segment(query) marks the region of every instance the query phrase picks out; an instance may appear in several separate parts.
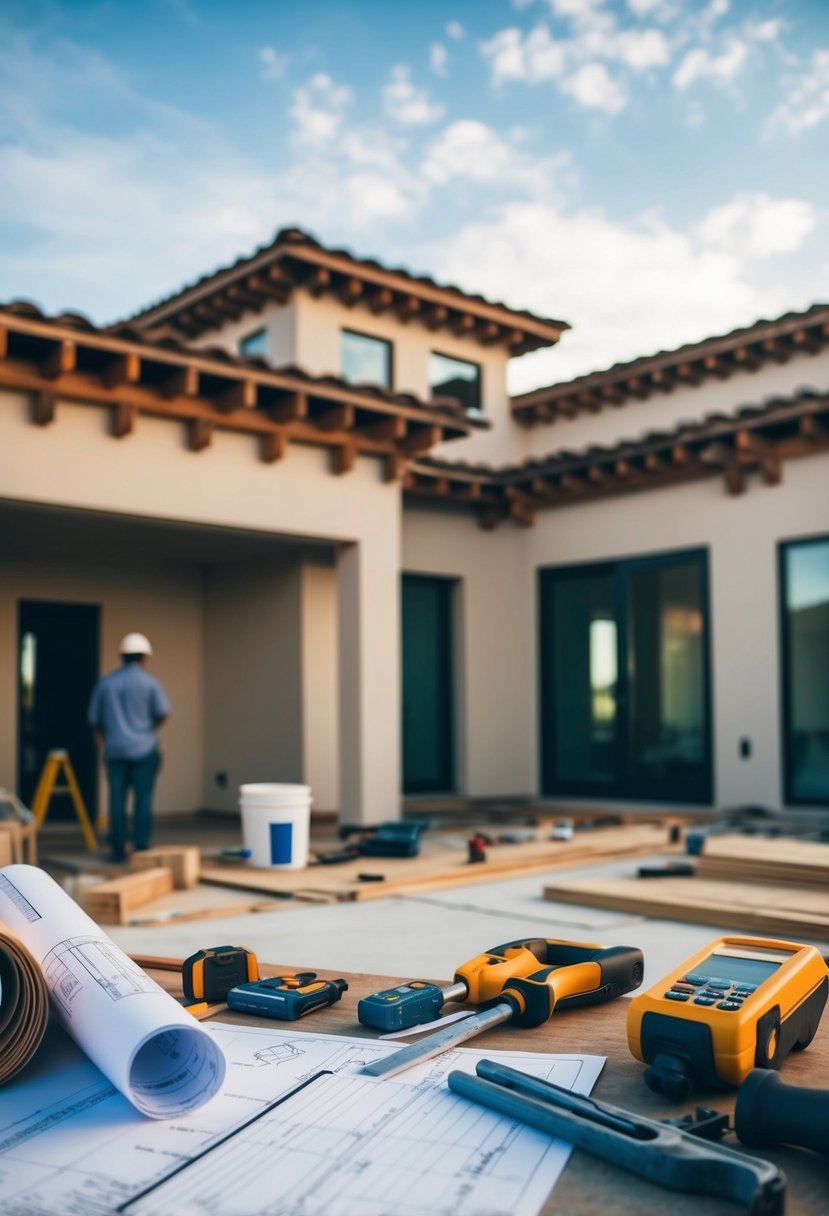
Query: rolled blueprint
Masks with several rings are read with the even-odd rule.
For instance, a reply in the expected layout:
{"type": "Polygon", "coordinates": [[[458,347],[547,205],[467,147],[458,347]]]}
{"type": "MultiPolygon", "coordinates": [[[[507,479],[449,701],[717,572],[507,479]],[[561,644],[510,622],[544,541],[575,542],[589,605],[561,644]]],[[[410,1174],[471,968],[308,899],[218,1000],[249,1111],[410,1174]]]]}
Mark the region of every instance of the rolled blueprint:
{"type": "Polygon", "coordinates": [[[32,955],[15,935],[4,925],[0,923],[0,1086],[7,1081],[29,1062],[42,1040],[48,1020],[49,996],[44,977],[32,955]]]}
{"type": "Polygon", "coordinates": [[[225,1059],[219,1046],[173,998],[144,973],[45,872],[33,866],[18,864],[0,868],[0,920],[10,927],[36,960],[45,979],[54,1012],[67,1031],[108,1078],[144,1115],[158,1119],[176,1117],[200,1107],[218,1092],[225,1074],[225,1059]]]}

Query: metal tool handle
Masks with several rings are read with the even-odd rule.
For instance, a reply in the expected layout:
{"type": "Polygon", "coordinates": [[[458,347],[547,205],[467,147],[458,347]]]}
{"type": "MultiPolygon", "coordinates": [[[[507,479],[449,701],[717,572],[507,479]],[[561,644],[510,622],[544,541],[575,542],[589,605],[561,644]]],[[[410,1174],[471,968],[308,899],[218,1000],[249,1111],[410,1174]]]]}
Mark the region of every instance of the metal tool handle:
{"type": "Polygon", "coordinates": [[[580,1096],[555,1085],[483,1059],[477,1066],[478,1077],[455,1071],[449,1074],[448,1086],[459,1095],[564,1140],[666,1188],[677,1191],[714,1195],[746,1204],[752,1216],[782,1216],[784,1209],[785,1179],[777,1167],[714,1143],[702,1142],[685,1132],[591,1098],[580,1096]]]}

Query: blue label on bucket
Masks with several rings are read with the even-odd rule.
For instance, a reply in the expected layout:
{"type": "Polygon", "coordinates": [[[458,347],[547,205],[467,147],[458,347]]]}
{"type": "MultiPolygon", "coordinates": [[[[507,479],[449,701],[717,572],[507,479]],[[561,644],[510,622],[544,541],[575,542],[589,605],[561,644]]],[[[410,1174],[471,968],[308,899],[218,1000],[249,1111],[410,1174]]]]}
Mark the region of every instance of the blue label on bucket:
{"type": "Polygon", "coordinates": [[[284,864],[290,864],[292,860],[292,837],[293,825],[289,823],[271,823],[270,828],[271,864],[275,865],[284,864]]]}

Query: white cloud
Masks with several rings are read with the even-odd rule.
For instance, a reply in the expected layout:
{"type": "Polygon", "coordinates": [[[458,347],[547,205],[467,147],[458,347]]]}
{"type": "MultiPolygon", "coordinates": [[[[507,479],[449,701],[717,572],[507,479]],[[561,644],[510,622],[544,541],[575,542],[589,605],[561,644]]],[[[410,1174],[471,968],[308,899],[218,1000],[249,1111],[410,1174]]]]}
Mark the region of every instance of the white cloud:
{"type": "Polygon", "coordinates": [[[677,15],[677,9],[674,5],[663,0],[627,0],[628,9],[638,18],[651,18],[666,21],[677,15]]]}
{"type": "Polygon", "coordinates": [[[511,370],[513,392],[547,384],[624,360],[708,337],[788,306],[792,299],[769,287],[753,288],[738,256],[697,246],[691,238],[663,224],[643,221],[633,224],[615,223],[599,214],[584,211],[569,215],[541,202],[509,205],[495,220],[467,225],[440,254],[441,276],[468,289],[544,315],[563,318],[574,326],[556,349],[522,357],[511,370]]]}
{"type": "Polygon", "coordinates": [[[791,135],[797,135],[814,128],[829,118],[829,50],[818,49],[813,55],[808,72],[801,72],[792,87],[786,100],[775,109],[767,125],[766,134],[770,135],[782,130],[791,135]]]}
{"type": "Polygon", "coordinates": [[[769,19],[756,24],[750,24],[749,30],[752,37],[759,41],[775,41],[779,36],[784,26],[783,21],[778,19],[769,19]]]}
{"type": "Polygon", "coordinates": [[[569,158],[566,154],[544,160],[535,159],[523,153],[515,146],[517,138],[508,142],[490,127],[478,121],[462,120],[448,126],[425,152],[419,175],[428,183],[439,186],[452,182],[466,181],[509,190],[513,194],[517,191],[548,198],[562,186],[570,186],[569,158]]]}
{"type": "Polygon", "coordinates": [[[626,104],[627,98],[623,90],[610,76],[605,66],[599,63],[585,64],[573,75],[563,82],[562,90],[574,97],[574,99],[587,108],[599,109],[611,114],[619,112],[626,104]]]}
{"type": "Polygon", "coordinates": [[[282,77],[290,62],[291,57],[287,54],[279,54],[273,46],[266,46],[259,49],[258,56],[261,65],[260,74],[261,79],[276,79],[282,77]]]}
{"type": "Polygon", "coordinates": [[[450,20],[446,26],[446,33],[448,37],[456,41],[464,39],[465,33],[464,27],[456,20],[450,20]]]}
{"type": "Polygon", "coordinates": [[[686,54],[673,76],[673,85],[682,91],[698,80],[707,79],[719,84],[729,83],[739,72],[747,60],[747,48],[745,43],[737,39],[732,39],[726,50],[719,56],[713,55],[703,48],[695,48],[686,54]]]}
{"type": "Polygon", "coordinates": [[[747,194],[738,196],[730,202],[714,208],[703,218],[695,231],[704,245],[740,256],[745,259],[760,259],[773,255],[797,251],[815,228],[817,219],[814,206],[809,202],[793,198],[773,199],[764,194],[747,194]]]}
{"type": "Polygon", "coordinates": [[[386,115],[394,121],[407,126],[431,124],[439,120],[445,111],[442,105],[430,102],[427,91],[416,89],[410,78],[410,70],[406,65],[399,64],[393,67],[390,80],[383,90],[384,107],[386,115]]]}
{"type": "Polygon", "coordinates": [[[561,17],[567,17],[579,20],[585,20],[593,13],[601,9],[603,5],[603,0],[548,0],[549,7],[554,14],[561,17]]]}
{"type": "Polygon", "coordinates": [[[616,56],[635,71],[645,70],[652,67],[663,66],[671,61],[671,50],[667,40],[661,31],[651,28],[642,31],[626,30],[619,34],[616,40],[616,56]]]}
{"type": "Polygon", "coordinates": [[[433,43],[430,47],[429,57],[430,67],[435,74],[441,76],[445,76],[447,67],[448,53],[446,47],[440,43],[433,43]]]}
{"type": "Polygon", "coordinates": [[[345,117],[345,112],[353,97],[349,86],[337,86],[327,74],[317,73],[307,83],[296,90],[290,112],[296,123],[296,136],[299,142],[317,146],[330,142],[338,133],[345,117]]]}
{"type": "Polygon", "coordinates": [[[513,79],[532,84],[558,76],[563,71],[566,53],[564,43],[553,40],[546,25],[538,25],[524,37],[518,28],[503,29],[480,47],[482,53],[490,62],[492,83],[497,86],[508,80],[513,79]]]}

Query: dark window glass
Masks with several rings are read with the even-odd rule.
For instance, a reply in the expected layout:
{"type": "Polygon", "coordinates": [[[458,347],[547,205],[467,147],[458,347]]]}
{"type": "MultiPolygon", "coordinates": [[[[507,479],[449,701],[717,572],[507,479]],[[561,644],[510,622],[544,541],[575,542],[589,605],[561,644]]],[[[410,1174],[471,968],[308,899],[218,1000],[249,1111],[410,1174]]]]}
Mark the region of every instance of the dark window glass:
{"type": "Polygon", "coordinates": [[[540,612],[543,792],[707,803],[711,798],[710,731],[706,559],[700,552],[541,571],[540,612]]]}
{"type": "Polygon", "coordinates": [[[429,382],[432,398],[451,397],[457,400],[470,411],[481,411],[481,370],[478,364],[431,352],[429,359],[429,382]]]}
{"type": "Polygon", "coordinates": [[[251,333],[242,338],[239,342],[239,353],[243,356],[265,356],[267,348],[267,331],[263,328],[251,333]]]}
{"type": "Polygon", "coordinates": [[[341,333],[341,371],[344,378],[352,383],[376,384],[386,388],[392,388],[392,348],[390,343],[384,340],[344,329],[341,333]]]}
{"type": "Polygon", "coordinates": [[[782,545],[783,699],[783,716],[786,800],[790,802],[825,804],[829,796],[829,620],[829,537],[817,540],[782,545]]]}
{"type": "Polygon", "coordinates": [[[451,580],[424,576],[403,575],[402,586],[403,783],[405,793],[450,792],[454,789],[453,692],[453,646],[452,609],[455,583],[451,580]]]}

